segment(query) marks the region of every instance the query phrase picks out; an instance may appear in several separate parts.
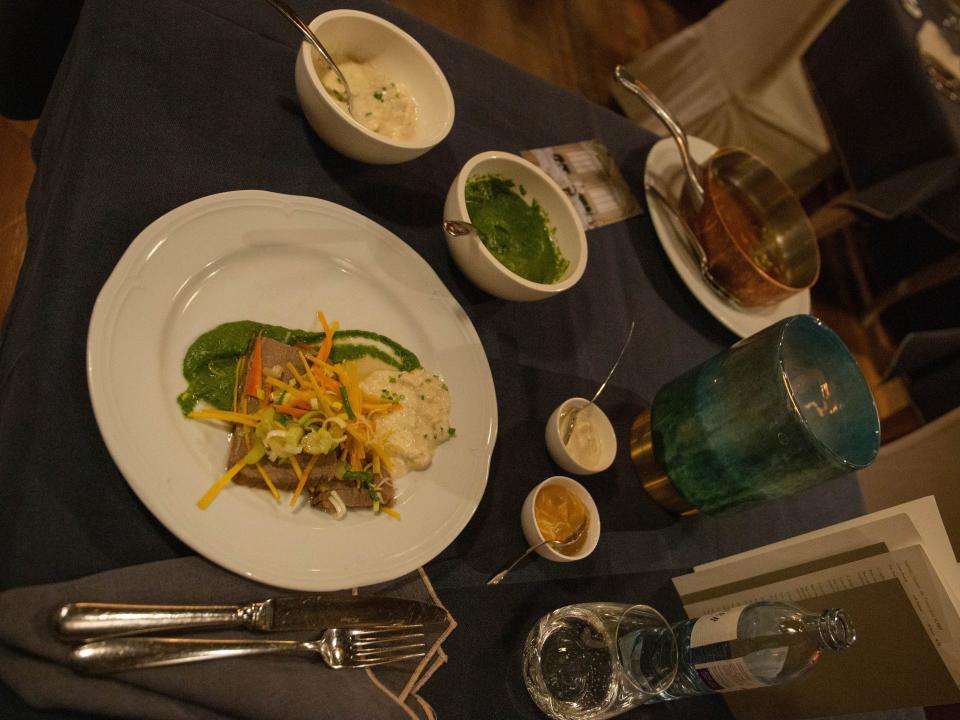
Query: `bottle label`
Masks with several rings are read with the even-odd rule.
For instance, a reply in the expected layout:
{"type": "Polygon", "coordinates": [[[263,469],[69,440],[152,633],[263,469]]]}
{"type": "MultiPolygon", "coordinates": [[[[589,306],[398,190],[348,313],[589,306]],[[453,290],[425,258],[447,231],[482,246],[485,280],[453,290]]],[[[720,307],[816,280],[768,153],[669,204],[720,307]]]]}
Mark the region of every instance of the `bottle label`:
{"type": "Polygon", "coordinates": [[[722,692],[734,690],[766,687],[766,683],[762,682],[751,673],[742,658],[734,658],[727,660],[704,663],[695,665],[695,669],[703,683],[715,691],[722,692]]]}
{"type": "MultiPolygon", "coordinates": [[[[696,621],[690,634],[690,661],[704,685],[715,691],[721,692],[733,690],[766,687],[766,683],[753,674],[742,657],[731,657],[730,641],[736,640],[738,633],[738,624],[745,606],[704,616],[696,621]]],[[[785,658],[785,652],[780,655],[781,665],[785,658]]]]}
{"type": "Polygon", "coordinates": [[[739,619],[745,607],[740,607],[729,610],[723,611],[700,617],[695,623],[690,636],[690,647],[695,648],[735,640],[737,636],[739,619]]]}

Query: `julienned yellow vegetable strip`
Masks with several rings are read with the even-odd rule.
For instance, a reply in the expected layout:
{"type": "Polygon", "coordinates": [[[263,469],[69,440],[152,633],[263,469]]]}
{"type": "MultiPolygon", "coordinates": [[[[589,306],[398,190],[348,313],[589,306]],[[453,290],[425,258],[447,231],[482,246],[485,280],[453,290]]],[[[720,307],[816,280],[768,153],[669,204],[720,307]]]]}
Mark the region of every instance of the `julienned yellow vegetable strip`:
{"type": "MultiPolygon", "coordinates": [[[[389,458],[389,455],[379,443],[371,442],[367,444],[367,448],[373,453],[375,463],[378,462],[387,468],[388,472],[393,472],[392,464],[389,458]]],[[[379,467],[375,473],[379,475],[379,467]]]]}
{"type": "Polygon", "coordinates": [[[224,473],[210,488],[198,502],[197,504],[200,509],[205,510],[221,491],[246,464],[245,459],[242,459],[224,473]]]}
{"type": "Polygon", "coordinates": [[[306,482],[307,478],[306,474],[302,470],[295,456],[290,456],[289,462],[298,480],[298,485],[290,501],[290,506],[294,507],[297,500],[302,492],[306,482]]]}
{"type": "Polygon", "coordinates": [[[366,439],[364,435],[360,433],[358,429],[352,424],[348,424],[344,430],[355,439],[362,446],[366,446],[366,439]]]}
{"type": "Polygon", "coordinates": [[[287,362],[287,367],[296,380],[299,387],[303,388],[307,384],[303,377],[300,373],[295,367],[292,362],[287,362]]]}
{"type": "MultiPolygon", "coordinates": [[[[331,375],[337,373],[338,365],[334,365],[320,359],[319,356],[305,353],[305,355],[314,365],[322,370],[326,373],[331,375]]],[[[332,382],[336,383],[336,381],[330,378],[332,382]]]]}
{"type": "Polygon", "coordinates": [[[381,505],[379,509],[384,513],[395,519],[399,520],[401,516],[399,512],[391,508],[384,505],[381,505]]]}
{"type": "Polygon", "coordinates": [[[230,423],[256,427],[260,421],[257,417],[240,413],[209,408],[193,411],[187,416],[193,419],[206,419],[219,420],[230,423]]]}
{"type": "Polygon", "coordinates": [[[361,410],[364,414],[368,414],[380,412],[385,412],[399,407],[399,405],[391,402],[383,403],[385,402],[367,402],[365,398],[361,410]]]}
{"type": "Polygon", "coordinates": [[[294,507],[302,492],[308,479],[309,475],[318,459],[318,455],[312,455],[302,471],[295,457],[290,457],[290,462],[298,479],[298,485],[291,499],[290,506],[294,507]]]}
{"type": "Polygon", "coordinates": [[[356,438],[353,438],[351,456],[351,469],[359,471],[363,469],[364,461],[366,454],[364,443],[356,438]]]}
{"type": "Polygon", "coordinates": [[[325,394],[318,384],[316,375],[313,370],[313,366],[309,366],[304,353],[300,352],[301,361],[306,371],[306,375],[309,380],[320,408],[328,418],[334,414],[325,394]]]}
{"type": "Polygon", "coordinates": [[[282,390],[291,394],[296,398],[303,399],[309,398],[312,395],[307,391],[296,388],[281,380],[268,376],[266,379],[267,383],[282,390]]]}
{"type": "Polygon", "coordinates": [[[273,496],[278,503],[280,500],[280,496],[279,492],[260,462],[256,462],[255,466],[273,496]]]}

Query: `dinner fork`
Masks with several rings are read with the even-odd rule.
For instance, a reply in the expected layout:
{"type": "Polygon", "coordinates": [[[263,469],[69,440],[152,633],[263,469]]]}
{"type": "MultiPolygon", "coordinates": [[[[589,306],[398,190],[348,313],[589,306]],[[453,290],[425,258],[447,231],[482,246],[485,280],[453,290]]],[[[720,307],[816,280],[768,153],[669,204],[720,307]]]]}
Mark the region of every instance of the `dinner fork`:
{"type": "Polygon", "coordinates": [[[421,625],[397,625],[388,627],[366,629],[354,628],[333,628],[325,630],[319,639],[310,641],[282,640],[245,640],[160,637],[132,637],[93,641],[78,646],[69,656],[73,669],[88,674],[106,674],[136,669],[263,654],[318,653],[329,668],[364,668],[424,656],[426,651],[421,625]]]}

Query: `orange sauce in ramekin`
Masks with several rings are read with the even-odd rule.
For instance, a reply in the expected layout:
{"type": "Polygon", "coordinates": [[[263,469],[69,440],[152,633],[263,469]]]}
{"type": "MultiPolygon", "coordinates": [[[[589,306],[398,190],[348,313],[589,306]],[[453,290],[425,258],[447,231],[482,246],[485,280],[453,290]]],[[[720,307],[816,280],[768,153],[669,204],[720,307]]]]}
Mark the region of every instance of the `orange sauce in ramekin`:
{"type": "MultiPolygon", "coordinates": [[[[582,501],[571,491],[562,485],[554,484],[541,488],[534,501],[534,514],[537,526],[545,540],[563,540],[571,536],[583,522],[588,521],[588,512],[582,501]]],[[[559,552],[566,555],[575,555],[583,545],[587,536],[586,530],[575,543],[569,546],[554,548],[559,552]]]]}

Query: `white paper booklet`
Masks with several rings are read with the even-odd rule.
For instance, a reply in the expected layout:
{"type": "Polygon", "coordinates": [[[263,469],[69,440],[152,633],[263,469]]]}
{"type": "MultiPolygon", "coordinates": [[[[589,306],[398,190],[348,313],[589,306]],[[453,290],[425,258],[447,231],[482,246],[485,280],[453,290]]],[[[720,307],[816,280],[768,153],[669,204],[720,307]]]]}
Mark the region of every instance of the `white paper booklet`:
{"type": "Polygon", "coordinates": [[[674,583],[689,617],[695,617],[759,600],[783,600],[803,604],[821,596],[895,579],[899,581],[915,613],[954,681],[960,686],[960,571],[935,501],[931,496],[700,566],[692,573],[674,579],[674,583]]]}

